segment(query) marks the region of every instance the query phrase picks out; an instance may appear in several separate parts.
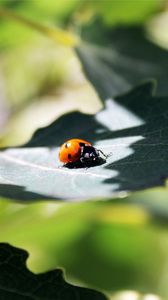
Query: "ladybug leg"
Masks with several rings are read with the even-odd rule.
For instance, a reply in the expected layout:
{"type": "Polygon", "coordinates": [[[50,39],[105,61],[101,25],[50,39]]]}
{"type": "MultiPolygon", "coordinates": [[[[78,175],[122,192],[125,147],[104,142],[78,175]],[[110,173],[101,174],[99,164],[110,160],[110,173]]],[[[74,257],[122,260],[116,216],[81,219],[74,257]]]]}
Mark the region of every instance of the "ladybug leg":
{"type": "Polygon", "coordinates": [[[97,149],[99,153],[101,153],[106,159],[108,156],[109,155],[104,154],[102,150],[98,149],[97,149]]]}
{"type": "Polygon", "coordinates": [[[112,152],[111,152],[108,154],[104,154],[102,150],[98,149],[96,150],[103,155],[106,159],[112,155],[112,152]]]}
{"type": "Polygon", "coordinates": [[[106,155],[107,159],[109,157],[114,153],[110,152],[106,155]]]}

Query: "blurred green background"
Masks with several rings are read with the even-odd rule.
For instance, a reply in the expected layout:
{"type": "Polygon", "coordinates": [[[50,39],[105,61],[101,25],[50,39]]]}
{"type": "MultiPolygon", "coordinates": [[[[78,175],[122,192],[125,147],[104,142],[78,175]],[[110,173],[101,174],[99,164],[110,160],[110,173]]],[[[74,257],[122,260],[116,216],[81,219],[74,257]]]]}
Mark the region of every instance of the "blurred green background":
{"type": "MultiPolygon", "coordinates": [[[[111,299],[124,300],[158,300],[160,297],[150,298],[144,294],[155,294],[168,295],[167,281],[168,277],[168,256],[167,252],[168,240],[167,219],[168,221],[167,188],[159,188],[106,202],[75,203],[71,204],[65,203],[43,202],[27,205],[5,199],[0,199],[0,240],[25,249],[31,254],[28,263],[29,268],[35,272],[40,272],[59,267],[64,268],[67,279],[74,283],[104,291],[111,299]]],[[[65,112],[77,109],[89,113],[94,113],[103,107],[95,91],[85,78],[79,61],[71,48],[56,43],[28,27],[1,16],[0,21],[0,147],[19,145],[26,142],[36,129],[49,124],[65,112]]],[[[151,38],[162,47],[168,48],[168,35],[165,29],[168,25],[168,2],[159,0],[133,1],[124,0],[96,1],[64,0],[60,1],[30,0],[1,0],[0,8],[6,8],[28,18],[50,26],[59,26],[73,31],[79,36],[83,24],[90,22],[96,15],[100,15],[107,27],[116,26],[123,24],[143,24],[151,38]]]]}

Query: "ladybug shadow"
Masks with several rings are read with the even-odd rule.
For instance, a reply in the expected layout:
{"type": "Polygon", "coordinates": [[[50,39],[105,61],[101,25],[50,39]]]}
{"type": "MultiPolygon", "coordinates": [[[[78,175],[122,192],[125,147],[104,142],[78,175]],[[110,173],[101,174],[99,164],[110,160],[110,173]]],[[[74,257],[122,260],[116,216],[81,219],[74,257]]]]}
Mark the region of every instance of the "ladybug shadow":
{"type": "Polygon", "coordinates": [[[97,160],[83,163],[79,161],[77,162],[73,162],[65,164],[64,167],[70,169],[74,169],[83,168],[83,169],[87,168],[94,167],[102,165],[106,163],[106,159],[104,159],[100,157],[97,160]]]}

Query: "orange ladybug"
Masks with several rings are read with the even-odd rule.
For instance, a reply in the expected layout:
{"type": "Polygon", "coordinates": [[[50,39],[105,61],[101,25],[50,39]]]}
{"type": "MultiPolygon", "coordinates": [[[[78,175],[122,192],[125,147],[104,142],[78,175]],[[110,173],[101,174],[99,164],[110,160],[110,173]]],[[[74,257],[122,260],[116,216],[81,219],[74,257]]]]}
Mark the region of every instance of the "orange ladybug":
{"type": "Polygon", "coordinates": [[[107,157],[102,151],[97,149],[94,147],[93,147],[91,143],[85,140],[75,138],[77,139],[71,139],[67,141],[62,145],[60,149],[59,156],[60,161],[64,163],[64,164],[80,162],[80,163],[85,164],[89,163],[89,164],[98,160],[99,157],[100,159],[100,152],[106,159],[107,157]]]}

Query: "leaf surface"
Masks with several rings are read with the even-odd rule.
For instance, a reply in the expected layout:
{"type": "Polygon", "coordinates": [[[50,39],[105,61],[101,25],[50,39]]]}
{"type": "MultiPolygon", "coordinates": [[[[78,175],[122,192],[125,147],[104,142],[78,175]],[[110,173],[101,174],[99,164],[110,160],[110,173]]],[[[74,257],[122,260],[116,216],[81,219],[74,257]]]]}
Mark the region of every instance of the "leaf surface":
{"type": "Polygon", "coordinates": [[[80,200],[93,198],[93,199],[114,197],[121,192],[139,190],[149,187],[163,185],[168,172],[167,128],[168,124],[168,97],[160,98],[152,96],[153,90],[153,85],[151,81],[147,83],[138,87],[129,93],[117,98],[117,103],[112,98],[106,101],[104,109],[99,112],[95,115],[88,115],[77,112],[70,113],[63,116],[47,127],[38,130],[34,135],[28,144],[21,147],[2,150],[0,154],[0,176],[1,180],[0,191],[0,196],[24,200],[31,200],[47,198],[56,199],[80,200]],[[66,140],[75,137],[83,138],[92,142],[95,147],[108,154],[112,153],[106,160],[95,166],[88,168],[68,168],[62,167],[58,159],[59,146],[66,140]]]}

